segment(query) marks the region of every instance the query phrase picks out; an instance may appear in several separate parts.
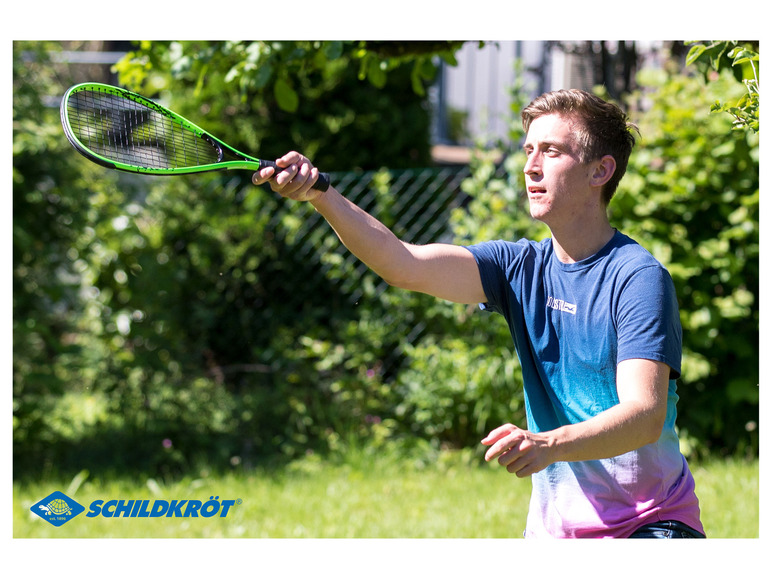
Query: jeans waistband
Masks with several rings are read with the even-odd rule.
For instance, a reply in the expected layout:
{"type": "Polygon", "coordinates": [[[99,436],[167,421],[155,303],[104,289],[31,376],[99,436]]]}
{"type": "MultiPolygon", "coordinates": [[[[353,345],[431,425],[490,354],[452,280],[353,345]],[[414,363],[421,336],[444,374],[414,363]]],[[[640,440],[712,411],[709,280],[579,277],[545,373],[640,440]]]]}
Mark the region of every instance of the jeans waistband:
{"type": "Polygon", "coordinates": [[[706,536],[685,524],[678,521],[671,520],[647,524],[637,529],[629,538],[658,538],[662,539],[679,538],[706,538],[706,536]]]}

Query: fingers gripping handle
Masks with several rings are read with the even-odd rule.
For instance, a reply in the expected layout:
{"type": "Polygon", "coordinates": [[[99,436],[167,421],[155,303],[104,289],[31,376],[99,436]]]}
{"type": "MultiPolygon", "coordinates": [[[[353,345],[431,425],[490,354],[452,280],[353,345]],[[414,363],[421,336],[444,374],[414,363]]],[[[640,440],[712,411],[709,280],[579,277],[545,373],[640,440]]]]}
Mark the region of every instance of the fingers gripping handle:
{"type": "MultiPolygon", "coordinates": [[[[330,176],[329,174],[320,172],[316,181],[312,188],[319,191],[324,192],[328,189],[331,183],[330,176]]],[[[282,171],[286,170],[286,168],[279,167],[276,163],[270,161],[260,160],[260,169],[268,167],[274,168],[277,174],[282,171]]]]}

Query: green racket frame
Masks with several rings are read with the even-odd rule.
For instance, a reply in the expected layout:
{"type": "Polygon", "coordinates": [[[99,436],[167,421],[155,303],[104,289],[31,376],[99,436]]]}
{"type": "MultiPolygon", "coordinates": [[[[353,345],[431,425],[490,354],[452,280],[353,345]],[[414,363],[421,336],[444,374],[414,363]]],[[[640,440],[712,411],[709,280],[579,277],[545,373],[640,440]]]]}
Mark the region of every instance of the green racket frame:
{"type": "MultiPolygon", "coordinates": [[[[277,172],[283,170],[273,162],[253,157],[235,149],[187,119],[163,106],[134,92],[106,84],[89,82],[76,85],[67,90],[62,99],[60,107],[61,120],[67,139],[77,151],[92,161],[108,168],[128,172],[156,175],[176,175],[225,170],[246,170],[255,171],[272,166],[277,172]],[[128,163],[96,151],[82,138],[78,116],[78,93],[87,92],[129,100],[141,106],[134,108],[142,113],[142,106],[163,116],[172,124],[174,130],[204,141],[208,150],[208,156],[216,158],[204,162],[172,167],[159,167],[128,163]]],[[[328,174],[321,172],[313,188],[324,191],[329,187],[330,179],[328,174]]],[[[127,107],[117,112],[124,113],[131,109],[127,107]]]]}

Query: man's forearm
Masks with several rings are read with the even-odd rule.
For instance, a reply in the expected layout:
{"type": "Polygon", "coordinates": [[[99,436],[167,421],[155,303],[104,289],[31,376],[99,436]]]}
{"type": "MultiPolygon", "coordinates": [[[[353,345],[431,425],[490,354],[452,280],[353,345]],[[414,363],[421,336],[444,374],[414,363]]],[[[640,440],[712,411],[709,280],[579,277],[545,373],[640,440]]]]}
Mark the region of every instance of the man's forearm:
{"type": "Polygon", "coordinates": [[[520,477],[529,476],[555,462],[567,462],[604,459],[626,453],[656,441],[661,434],[667,411],[667,400],[669,367],[662,363],[641,359],[622,361],[617,368],[617,388],[619,396],[619,403],[585,421],[560,427],[550,431],[536,433],[521,429],[511,424],[504,425],[492,431],[481,443],[490,446],[485,456],[488,461],[498,458],[499,463],[520,477]]]}
{"type": "Polygon", "coordinates": [[[555,451],[551,462],[594,460],[617,456],[654,442],[660,437],[663,422],[655,409],[647,408],[636,402],[625,402],[617,405],[586,421],[561,427],[552,431],[544,433],[548,438],[555,451]]]}
{"type": "Polygon", "coordinates": [[[401,276],[408,270],[407,264],[412,259],[412,255],[405,244],[396,237],[388,228],[375,218],[342,196],[338,191],[331,187],[311,201],[316,210],[327,220],[343,244],[364,263],[387,282],[393,285],[400,285],[401,276]]]}

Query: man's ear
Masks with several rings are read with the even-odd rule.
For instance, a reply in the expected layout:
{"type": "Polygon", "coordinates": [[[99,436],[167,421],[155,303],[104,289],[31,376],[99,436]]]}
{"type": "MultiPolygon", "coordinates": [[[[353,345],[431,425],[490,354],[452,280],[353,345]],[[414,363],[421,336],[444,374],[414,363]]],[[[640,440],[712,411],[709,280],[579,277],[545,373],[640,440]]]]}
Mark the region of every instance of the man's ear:
{"type": "Polygon", "coordinates": [[[616,168],[616,160],[610,155],[606,155],[599,160],[595,165],[595,167],[591,176],[591,184],[594,186],[603,186],[610,180],[614,173],[616,168]]]}

